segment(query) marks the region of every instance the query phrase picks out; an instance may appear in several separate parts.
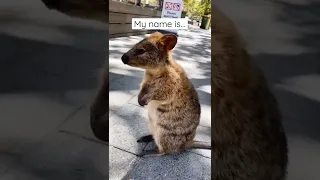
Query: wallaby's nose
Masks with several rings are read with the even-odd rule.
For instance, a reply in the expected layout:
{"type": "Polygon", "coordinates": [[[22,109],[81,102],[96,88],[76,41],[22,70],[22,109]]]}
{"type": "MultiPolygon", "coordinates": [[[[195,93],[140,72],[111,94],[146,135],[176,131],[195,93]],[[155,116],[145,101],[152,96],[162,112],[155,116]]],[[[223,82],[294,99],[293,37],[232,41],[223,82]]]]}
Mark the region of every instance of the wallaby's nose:
{"type": "Polygon", "coordinates": [[[121,59],[124,64],[128,64],[129,58],[125,53],[121,58],[121,59]]]}

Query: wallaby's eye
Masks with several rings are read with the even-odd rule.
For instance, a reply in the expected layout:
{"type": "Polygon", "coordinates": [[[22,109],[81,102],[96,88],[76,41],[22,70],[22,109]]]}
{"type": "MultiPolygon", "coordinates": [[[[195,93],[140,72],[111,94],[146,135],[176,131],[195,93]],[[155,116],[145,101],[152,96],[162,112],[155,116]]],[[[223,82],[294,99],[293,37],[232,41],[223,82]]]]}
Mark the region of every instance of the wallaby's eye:
{"type": "Polygon", "coordinates": [[[136,50],[136,54],[140,55],[146,52],[145,51],[144,49],[136,49],[135,52],[136,50]]]}

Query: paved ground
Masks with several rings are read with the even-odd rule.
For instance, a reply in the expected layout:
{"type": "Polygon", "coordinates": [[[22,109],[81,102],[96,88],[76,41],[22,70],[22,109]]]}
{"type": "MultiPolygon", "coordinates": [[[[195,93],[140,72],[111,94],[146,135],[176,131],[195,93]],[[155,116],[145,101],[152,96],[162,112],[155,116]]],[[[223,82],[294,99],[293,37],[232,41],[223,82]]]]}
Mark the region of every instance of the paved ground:
{"type": "MultiPolygon", "coordinates": [[[[108,177],[108,158],[110,154],[111,165],[110,179],[118,179],[129,170],[129,163],[137,157],[132,154],[138,151],[138,147],[135,141],[135,133],[147,133],[143,117],[139,115],[137,111],[143,112],[143,109],[135,105],[134,96],[137,90],[140,72],[136,72],[136,78],[125,75],[121,70],[129,72],[123,64],[117,71],[115,65],[110,76],[112,83],[110,95],[118,99],[111,98],[110,122],[114,124],[112,131],[113,136],[120,133],[123,138],[118,138],[120,147],[128,152],[123,151],[115,146],[110,146],[110,153],[108,152],[109,147],[105,144],[96,140],[89,127],[89,114],[88,107],[96,90],[98,69],[108,57],[107,53],[108,47],[107,26],[96,22],[70,18],[57,12],[48,10],[37,0],[32,0],[27,3],[22,0],[0,2],[0,45],[1,49],[0,64],[1,76],[0,93],[0,180],[18,179],[29,180],[59,179],[64,180],[87,179],[102,180],[108,177]],[[130,123],[126,121],[128,116],[133,119],[130,123]],[[117,81],[116,76],[123,78],[117,81]],[[125,108],[132,110],[125,112],[125,108]],[[133,131],[140,127],[139,131],[133,131]],[[125,102],[130,99],[130,103],[125,102]]],[[[150,159],[141,159],[133,171],[133,177],[142,177],[145,173],[161,165],[162,170],[169,169],[174,170],[169,166],[176,165],[184,168],[175,168],[177,172],[165,172],[167,178],[183,174],[186,179],[209,178],[210,153],[203,151],[196,151],[188,153],[169,158],[166,162],[167,168],[160,163],[166,159],[159,159],[155,165],[150,159]],[[153,164],[146,172],[144,165],[153,164]],[[191,170],[198,173],[190,175],[191,170]]],[[[201,94],[204,112],[210,110],[210,92],[206,92],[208,88],[210,72],[206,71],[194,71],[192,76],[201,94]]],[[[185,57],[185,67],[189,69],[200,63],[206,64],[203,68],[211,67],[208,63],[210,55],[209,41],[205,41],[204,47],[208,50],[203,52],[204,57],[197,62],[190,58],[189,49],[196,48],[192,44],[185,50],[181,49],[176,52],[185,57]]],[[[207,117],[203,116],[198,138],[210,141],[210,128],[209,113],[207,117]]],[[[121,52],[120,47],[118,54],[110,52],[110,56],[117,56],[121,52]]],[[[134,42],[141,37],[134,37],[129,39],[134,42]]],[[[114,62],[118,61],[120,57],[114,57],[114,62]]],[[[200,57],[200,53],[193,56],[200,57]]],[[[151,173],[148,178],[153,178],[151,173]]],[[[114,141],[110,141],[115,145],[114,141]]]]}
{"type": "MultiPolygon", "coordinates": [[[[97,22],[80,20],[47,10],[38,0],[11,0],[0,2],[0,46],[1,50],[0,61],[0,127],[0,180],[55,180],[108,179],[108,156],[110,160],[111,167],[110,177],[116,178],[124,175],[127,169],[132,168],[132,176],[137,179],[148,175],[150,179],[156,179],[154,172],[158,172],[167,177],[181,174],[186,179],[209,179],[210,153],[205,151],[189,152],[176,156],[170,156],[165,159],[139,159],[135,156],[144,146],[135,143],[136,138],[148,132],[144,123],[145,111],[136,104],[137,85],[140,81],[142,73],[133,68],[123,66],[118,56],[127,49],[142,37],[133,37],[124,42],[122,38],[111,41],[110,62],[111,96],[117,96],[119,99],[111,99],[110,120],[111,125],[120,128],[112,130],[111,148],[94,138],[89,127],[88,106],[96,89],[96,71],[107,57],[108,39],[106,26],[97,22]]],[[[248,44],[248,48],[256,61],[265,72],[279,100],[284,117],[285,128],[288,134],[290,151],[289,180],[320,180],[319,170],[320,164],[319,104],[320,100],[319,60],[319,21],[320,5],[314,1],[300,0],[286,0],[287,3],[276,4],[268,1],[256,0],[237,1],[233,0],[214,0],[216,4],[234,20],[248,44]]],[[[210,46],[204,38],[191,36],[192,32],[186,32],[180,39],[174,56],[183,65],[198,89],[204,111],[210,108],[210,95],[208,79],[210,72],[207,57],[211,53],[204,48],[210,46]]],[[[209,114],[203,117],[197,138],[210,140],[210,130],[209,114]]]]}
{"type": "MultiPolygon", "coordinates": [[[[110,88],[109,97],[110,101],[109,105],[110,109],[110,156],[109,165],[110,179],[118,180],[126,173],[128,168],[132,168],[132,179],[148,179],[152,180],[161,179],[188,179],[192,180],[201,179],[210,179],[211,155],[211,151],[207,150],[195,150],[178,155],[167,156],[163,158],[159,157],[139,158],[135,156],[145,148],[149,148],[154,146],[154,144],[139,144],[135,141],[141,136],[148,134],[146,119],[147,112],[145,108],[139,106],[137,100],[137,95],[139,91],[139,85],[142,81],[143,71],[124,65],[120,59],[123,53],[129,50],[133,45],[146,36],[132,36],[130,37],[117,38],[109,40],[109,64],[110,88]],[[131,162],[134,166],[128,166],[131,162]]],[[[211,96],[211,87],[210,83],[211,73],[211,36],[210,31],[195,29],[191,29],[188,31],[180,31],[177,45],[173,52],[173,57],[183,66],[198,92],[201,102],[202,110],[201,125],[198,129],[198,134],[195,140],[211,142],[211,96]]]]}
{"type": "Polygon", "coordinates": [[[91,101],[97,85],[97,80],[95,70],[100,67],[107,57],[108,39],[107,26],[96,22],[70,18],[57,12],[47,10],[39,0],[31,0],[27,2],[23,0],[0,1],[0,47],[1,51],[0,58],[0,144],[0,180],[79,180],[83,179],[102,180],[108,178],[108,146],[100,142],[96,143],[89,126],[89,115],[87,106],[91,101]]]}

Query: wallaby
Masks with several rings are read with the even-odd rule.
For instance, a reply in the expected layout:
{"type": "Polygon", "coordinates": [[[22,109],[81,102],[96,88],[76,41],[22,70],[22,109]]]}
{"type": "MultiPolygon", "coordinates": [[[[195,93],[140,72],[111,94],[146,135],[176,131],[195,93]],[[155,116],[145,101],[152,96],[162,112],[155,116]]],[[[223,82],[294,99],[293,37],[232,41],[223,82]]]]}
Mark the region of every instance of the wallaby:
{"type": "Polygon", "coordinates": [[[109,142],[109,120],[108,111],[109,111],[108,107],[109,107],[109,73],[107,69],[108,67],[106,64],[105,67],[101,69],[101,76],[100,74],[101,80],[101,84],[99,90],[95,98],[90,107],[90,123],[91,129],[93,133],[98,139],[102,141],[109,142]]]}
{"type": "Polygon", "coordinates": [[[151,135],[144,136],[138,139],[138,142],[148,142],[154,139],[158,148],[157,152],[150,153],[143,153],[145,154],[162,155],[176,153],[191,148],[196,148],[211,149],[211,144],[202,143],[194,141],[196,130],[199,124],[201,110],[197,93],[182,67],[172,58],[171,51],[175,46],[177,42],[177,37],[172,34],[163,35],[162,33],[156,32],[138,43],[131,49],[121,57],[123,63],[133,67],[141,68],[146,70],[143,80],[141,84],[140,92],[138,96],[138,103],[142,106],[147,105],[149,119],[148,124],[151,135]]]}
{"type": "Polygon", "coordinates": [[[214,164],[213,179],[218,180],[282,180],[286,179],[288,159],[287,139],[283,127],[281,114],[275,97],[272,93],[262,72],[253,63],[251,58],[245,49],[242,41],[233,23],[220,11],[214,6],[212,6],[212,80],[212,111],[213,133],[213,160],[214,164]]]}

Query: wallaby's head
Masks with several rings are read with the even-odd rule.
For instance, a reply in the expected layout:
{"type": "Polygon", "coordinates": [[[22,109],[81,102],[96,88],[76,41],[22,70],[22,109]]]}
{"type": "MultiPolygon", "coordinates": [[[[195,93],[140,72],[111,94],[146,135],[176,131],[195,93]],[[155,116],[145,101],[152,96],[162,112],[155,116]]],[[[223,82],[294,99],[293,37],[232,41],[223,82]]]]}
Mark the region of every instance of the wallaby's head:
{"type": "Polygon", "coordinates": [[[177,38],[176,36],[172,34],[168,34],[164,35],[158,32],[152,33],[149,37],[144,39],[138,43],[121,57],[122,62],[130,66],[137,67],[145,69],[149,69],[158,68],[164,66],[168,61],[170,51],[174,48],[177,42],[177,38]]]}

